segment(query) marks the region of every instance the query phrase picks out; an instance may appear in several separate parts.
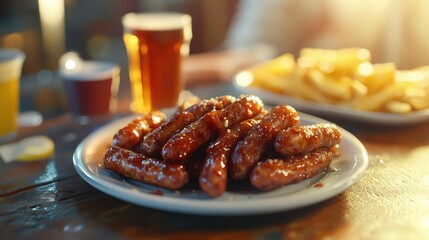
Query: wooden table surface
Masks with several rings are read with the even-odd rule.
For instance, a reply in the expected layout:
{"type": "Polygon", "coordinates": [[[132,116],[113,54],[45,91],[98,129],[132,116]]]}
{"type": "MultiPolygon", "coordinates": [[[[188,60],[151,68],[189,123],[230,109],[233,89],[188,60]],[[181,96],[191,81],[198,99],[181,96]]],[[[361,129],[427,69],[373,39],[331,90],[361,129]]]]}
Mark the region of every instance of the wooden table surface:
{"type": "MultiPolygon", "coordinates": [[[[66,113],[47,119],[39,126],[19,129],[18,139],[38,134],[47,135],[55,141],[55,154],[50,158],[43,161],[0,163],[0,239],[7,239],[429,239],[429,122],[401,127],[371,126],[334,119],[330,119],[355,135],[365,146],[369,155],[369,168],[361,179],[344,192],[327,200],[307,207],[270,214],[225,217],[192,215],[161,211],[135,205],[115,198],[103,193],[91,186],[78,175],[72,163],[72,155],[80,141],[90,133],[112,120],[128,114],[126,100],[122,104],[123,112],[111,118],[100,119],[88,124],[74,123],[66,113]]],[[[226,84],[195,87],[192,91],[203,98],[224,94],[238,95],[227,82],[226,84]]]]}

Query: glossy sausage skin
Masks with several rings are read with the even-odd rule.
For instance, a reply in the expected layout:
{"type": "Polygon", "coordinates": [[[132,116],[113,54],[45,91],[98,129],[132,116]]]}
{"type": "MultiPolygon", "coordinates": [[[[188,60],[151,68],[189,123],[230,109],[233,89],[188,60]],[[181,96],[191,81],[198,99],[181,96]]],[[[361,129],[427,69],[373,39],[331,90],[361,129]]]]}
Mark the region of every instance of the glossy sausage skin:
{"type": "Polygon", "coordinates": [[[181,188],[189,181],[189,177],[185,167],[183,165],[166,163],[157,159],[148,157],[142,154],[137,153],[121,148],[112,145],[106,152],[104,158],[104,166],[109,169],[130,178],[172,190],[176,190],[181,188]]]}
{"type": "Polygon", "coordinates": [[[270,159],[258,163],[252,171],[250,175],[250,181],[253,186],[261,190],[266,191],[314,177],[315,176],[325,170],[331,162],[334,154],[327,148],[320,148],[318,149],[307,153],[295,155],[282,159],[270,159]]]}
{"type": "Polygon", "coordinates": [[[226,131],[229,127],[246,119],[254,117],[263,111],[263,102],[257,97],[249,95],[241,98],[228,106],[222,110],[214,111],[207,113],[199,119],[186,127],[180,132],[174,135],[167,141],[162,150],[162,158],[167,162],[183,163],[186,162],[190,155],[205,143],[215,138],[221,132],[226,131]]]}
{"type": "Polygon", "coordinates": [[[341,139],[341,133],[335,125],[331,124],[324,123],[309,125],[298,126],[294,126],[284,130],[280,131],[276,138],[274,145],[275,151],[284,156],[293,155],[299,153],[303,153],[311,151],[321,147],[326,147],[328,148],[340,143],[341,139]]]}
{"type": "Polygon", "coordinates": [[[233,149],[237,143],[239,141],[244,138],[247,134],[260,120],[253,119],[249,119],[237,124],[230,129],[227,130],[226,133],[222,135],[207,148],[207,154],[199,179],[199,183],[202,190],[210,196],[213,197],[220,196],[225,192],[227,184],[227,166],[233,149]]]}
{"type": "Polygon", "coordinates": [[[144,135],[151,131],[152,129],[157,127],[161,125],[164,121],[166,117],[164,113],[158,111],[154,111],[142,116],[137,118],[133,120],[125,126],[117,131],[113,137],[112,145],[116,146],[130,150],[133,150],[142,139],[144,135]]]}
{"type": "Polygon", "coordinates": [[[153,130],[145,136],[139,145],[139,152],[143,152],[150,156],[160,156],[162,148],[169,138],[173,135],[181,130],[186,126],[200,118],[205,114],[213,110],[219,110],[224,108],[236,100],[233,96],[222,96],[216,98],[202,101],[189,107],[183,111],[177,111],[172,117],[157,128],[153,130]]]}
{"type": "Polygon", "coordinates": [[[233,152],[230,165],[229,163],[229,170],[231,177],[235,180],[242,180],[247,177],[251,169],[255,166],[257,162],[261,160],[264,154],[271,148],[276,136],[280,130],[299,124],[300,119],[297,112],[293,107],[286,105],[279,105],[271,109],[271,110],[261,121],[260,123],[253,128],[243,140],[238,143],[233,152]]]}

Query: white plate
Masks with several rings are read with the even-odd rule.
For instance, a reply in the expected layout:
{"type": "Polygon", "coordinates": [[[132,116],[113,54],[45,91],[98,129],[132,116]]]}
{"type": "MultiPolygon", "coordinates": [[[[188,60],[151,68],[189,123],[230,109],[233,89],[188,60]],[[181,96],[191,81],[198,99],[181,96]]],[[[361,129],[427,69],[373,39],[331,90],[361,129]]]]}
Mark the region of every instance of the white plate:
{"type": "Polygon", "coordinates": [[[377,112],[372,112],[359,110],[347,107],[323,103],[319,103],[280,94],[261,88],[253,86],[246,86],[240,85],[237,77],[241,73],[238,73],[234,79],[233,84],[236,89],[242,93],[255,95],[261,98],[264,103],[279,104],[288,104],[300,111],[305,112],[323,117],[323,116],[336,117],[361,123],[389,125],[403,125],[419,123],[429,121],[429,110],[423,110],[405,114],[400,114],[377,112]]]}
{"type": "MultiPolygon", "coordinates": [[[[249,188],[242,189],[238,188],[227,192],[223,196],[216,198],[211,198],[198,189],[194,190],[190,188],[179,191],[170,191],[125,178],[103,167],[103,160],[104,153],[108,147],[114,133],[134,117],[130,117],[114,121],[102,127],[85,138],[78,146],[73,157],[74,166],[81,177],[94,187],[110,195],[131,203],[152,208],[176,212],[206,215],[245,215],[263,213],[269,213],[298,208],[319,202],[335,196],[344,191],[359,179],[364,173],[368,165],[368,158],[366,150],[361,142],[350,133],[341,128],[343,138],[340,146],[341,156],[334,159],[330,166],[331,170],[313,178],[299,183],[283,187],[273,191],[263,192],[249,188]],[[322,186],[313,185],[320,182],[322,186]]],[[[314,123],[327,121],[300,112],[301,123],[314,123]]]]}

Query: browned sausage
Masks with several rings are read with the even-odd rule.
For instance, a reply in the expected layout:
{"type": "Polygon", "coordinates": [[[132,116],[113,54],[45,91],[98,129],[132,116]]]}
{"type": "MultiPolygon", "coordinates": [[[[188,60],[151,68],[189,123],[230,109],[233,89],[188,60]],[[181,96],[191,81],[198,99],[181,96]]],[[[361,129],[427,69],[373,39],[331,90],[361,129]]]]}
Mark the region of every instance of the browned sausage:
{"type": "Polygon", "coordinates": [[[186,168],[191,180],[194,179],[198,179],[198,176],[199,178],[203,166],[206,153],[206,149],[205,147],[201,147],[195,152],[191,155],[184,165],[186,166],[186,168]]]}
{"type": "Polygon", "coordinates": [[[340,143],[341,139],[341,133],[336,125],[325,123],[321,123],[317,124],[298,126],[294,126],[284,130],[280,131],[276,138],[274,145],[275,151],[284,156],[293,155],[299,153],[303,153],[311,151],[321,147],[326,147],[328,148],[340,143]]]}
{"type": "Polygon", "coordinates": [[[288,127],[296,125],[299,123],[300,119],[297,112],[293,107],[285,105],[279,105],[275,107],[262,119],[260,123],[253,128],[243,140],[238,143],[233,152],[230,164],[229,165],[229,170],[231,177],[235,180],[243,180],[248,175],[250,171],[263,156],[263,155],[272,145],[279,131],[288,127]]]}
{"type": "Polygon", "coordinates": [[[154,111],[142,116],[137,118],[133,120],[125,126],[116,132],[113,138],[112,145],[116,146],[130,150],[134,150],[135,146],[141,141],[143,136],[153,129],[161,125],[164,121],[166,117],[164,113],[158,111],[154,111]]]}
{"type": "Polygon", "coordinates": [[[153,130],[145,136],[139,146],[138,152],[143,152],[150,156],[160,156],[162,148],[168,139],[174,134],[178,132],[184,128],[184,127],[202,117],[206,113],[213,110],[218,110],[224,108],[236,100],[233,96],[222,96],[213,99],[205,100],[197,104],[193,105],[189,107],[183,111],[177,111],[172,117],[157,128],[153,130]]]}
{"type": "Polygon", "coordinates": [[[185,167],[182,165],[172,163],[166,163],[157,159],[151,158],[144,155],[114,146],[111,146],[104,155],[104,166],[109,169],[130,178],[161,187],[173,190],[177,190],[183,186],[189,181],[189,177],[185,167]]]}
{"type": "Polygon", "coordinates": [[[290,156],[283,159],[270,159],[258,163],[252,171],[250,175],[250,181],[253,186],[261,190],[271,190],[289,184],[298,182],[307,179],[312,178],[326,169],[332,161],[333,155],[331,151],[327,148],[320,148],[318,149],[307,153],[290,156]]]}
{"type": "Polygon", "coordinates": [[[225,134],[222,135],[207,148],[207,155],[199,178],[199,182],[201,189],[210,196],[214,197],[222,195],[225,192],[227,184],[227,166],[231,153],[237,142],[244,138],[246,135],[260,120],[253,119],[249,119],[237,124],[230,129],[227,130],[225,134]]]}
{"type": "Polygon", "coordinates": [[[239,100],[231,104],[222,110],[208,112],[201,118],[187,126],[180,132],[174,135],[167,141],[162,150],[162,158],[168,162],[182,163],[186,162],[190,155],[198,149],[202,145],[210,140],[215,138],[219,132],[222,132],[231,126],[244,120],[257,115],[263,111],[263,102],[257,97],[249,95],[243,97],[239,100]]]}
{"type": "Polygon", "coordinates": [[[335,145],[331,147],[330,146],[330,150],[333,155],[333,157],[337,157],[341,155],[340,148],[339,149],[339,144],[337,144],[335,145]]]}

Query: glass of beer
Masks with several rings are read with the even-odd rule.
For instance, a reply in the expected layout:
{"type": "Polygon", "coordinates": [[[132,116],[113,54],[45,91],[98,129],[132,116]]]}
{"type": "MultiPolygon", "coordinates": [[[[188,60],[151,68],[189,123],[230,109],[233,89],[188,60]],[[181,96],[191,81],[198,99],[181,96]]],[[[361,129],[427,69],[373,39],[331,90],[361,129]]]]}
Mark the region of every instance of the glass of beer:
{"type": "Polygon", "coordinates": [[[22,70],[22,66],[25,59],[25,54],[21,50],[15,49],[0,49],[0,143],[12,140],[15,136],[18,128],[17,123],[19,112],[19,97],[20,79],[22,70]]]}
{"type": "Polygon", "coordinates": [[[123,16],[122,21],[124,32],[123,39],[127,50],[132,97],[131,110],[137,113],[145,113],[153,109],[171,108],[177,106],[179,95],[184,87],[182,72],[182,66],[184,58],[189,54],[189,49],[190,41],[192,37],[191,16],[181,13],[129,13],[123,16]]]}

